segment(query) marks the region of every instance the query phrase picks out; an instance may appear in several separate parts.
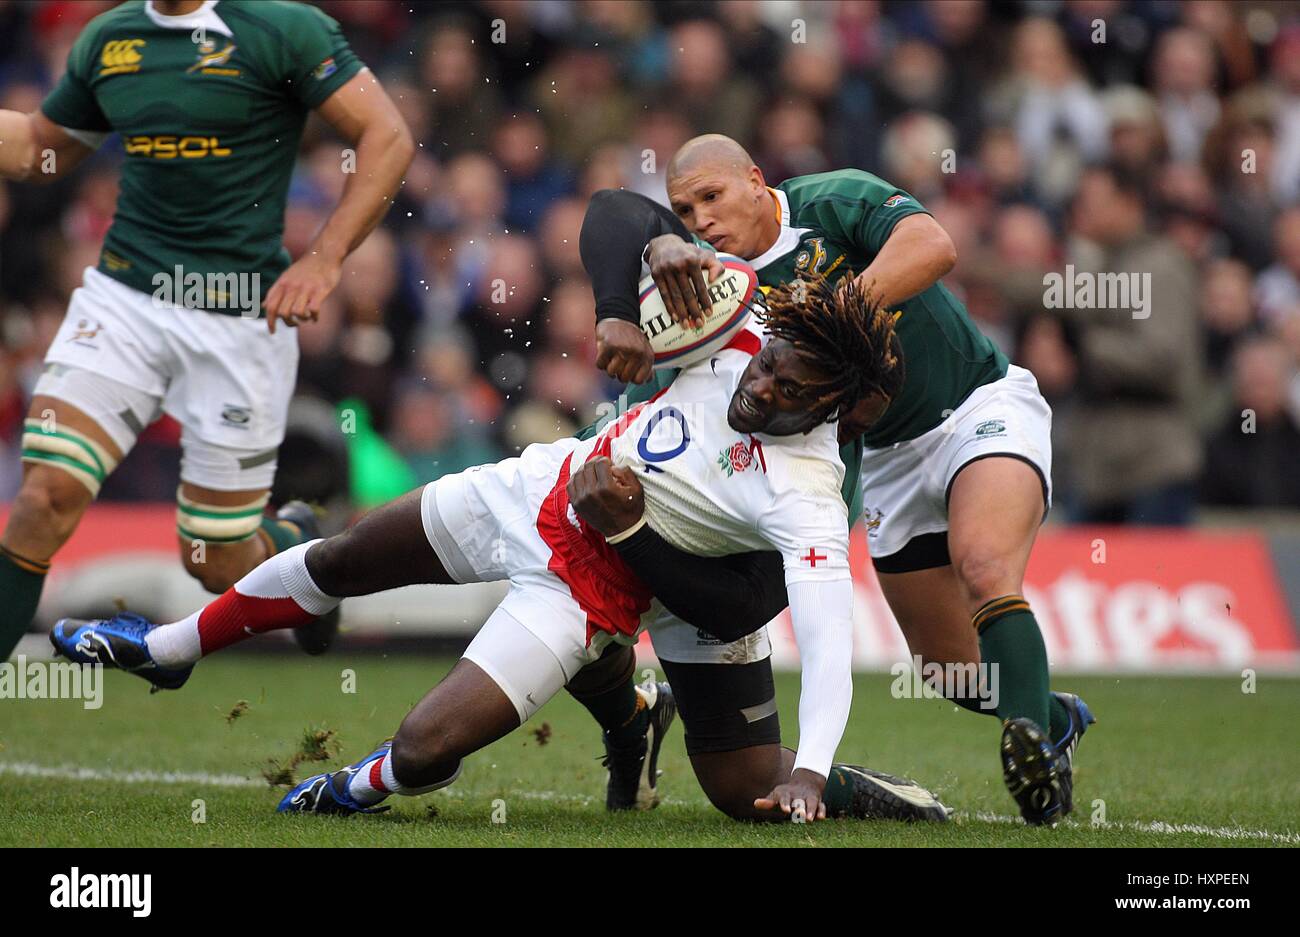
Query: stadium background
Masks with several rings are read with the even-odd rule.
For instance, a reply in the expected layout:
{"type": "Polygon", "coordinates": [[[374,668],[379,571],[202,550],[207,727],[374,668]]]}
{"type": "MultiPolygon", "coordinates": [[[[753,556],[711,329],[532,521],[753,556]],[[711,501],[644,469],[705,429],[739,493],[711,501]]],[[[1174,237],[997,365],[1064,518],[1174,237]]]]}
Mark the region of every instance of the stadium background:
{"type": "MultiPolygon", "coordinates": [[[[1300,670],[1300,205],[1300,7],[1292,3],[1213,2],[725,2],[334,2],[317,4],[341,21],[353,48],[384,80],[422,146],[394,211],[352,258],[318,323],[302,328],[298,394],[276,488],[328,503],[334,523],[419,483],[575,430],[619,391],[593,367],[592,302],[576,249],[586,199],[595,189],[622,186],[664,201],[662,170],[675,147],[697,132],[724,131],[747,145],[769,180],[846,166],[869,169],[912,193],[932,210],[957,244],[958,268],[946,279],[987,334],[1036,377],[1054,409],[1056,509],[1039,542],[1026,584],[1058,668],[1082,670],[1300,670]],[[1188,299],[1160,307],[1118,352],[1095,340],[1087,316],[1044,307],[1043,274],[1101,256],[1122,270],[1125,245],[1105,243],[1119,181],[1134,180],[1146,203],[1154,294],[1188,299]],[[1134,406],[1158,410],[1158,437],[1130,419],[1134,406]],[[505,302],[491,301],[496,279],[509,285],[505,302]],[[507,41],[491,41],[498,18],[507,41]]],[[[112,140],[70,180],[45,187],[0,184],[0,514],[18,486],[21,420],[44,353],[84,267],[94,263],[113,210],[120,146],[112,140]]],[[[166,418],[147,431],[56,562],[40,617],[109,608],[114,597],[163,619],[190,611],[204,595],[175,562],[172,501],[178,471],[178,428],[166,418]]],[[[62,71],[68,47],[87,19],[112,3],[0,0],[0,108],[34,110],[62,71]]],[[[399,635],[465,636],[483,619],[501,590],[487,586],[452,590],[412,589],[347,604],[344,624],[354,642],[399,635]]],[[[296,257],[327,214],[341,190],[340,144],[312,122],[291,191],[284,242],[296,257]]],[[[860,530],[855,532],[859,665],[880,668],[907,655],[871,579],[860,530]]],[[[788,621],[774,628],[779,663],[792,661],[788,621]]]]}

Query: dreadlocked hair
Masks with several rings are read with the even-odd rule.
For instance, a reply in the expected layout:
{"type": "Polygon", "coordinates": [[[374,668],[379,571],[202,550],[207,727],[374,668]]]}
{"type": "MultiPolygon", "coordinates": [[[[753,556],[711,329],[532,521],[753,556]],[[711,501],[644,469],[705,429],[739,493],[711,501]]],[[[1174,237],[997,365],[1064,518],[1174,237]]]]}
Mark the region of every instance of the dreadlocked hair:
{"type": "Polygon", "coordinates": [[[894,329],[894,316],[884,309],[877,298],[849,271],[833,285],[825,276],[799,278],[771,289],[767,294],[765,308],[756,308],[756,315],[772,336],[791,341],[800,357],[825,377],[820,381],[805,386],[814,399],[811,408],[819,423],[836,420],[866,397],[877,394],[890,403],[902,388],[905,373],[900,343],[894,329]]]}

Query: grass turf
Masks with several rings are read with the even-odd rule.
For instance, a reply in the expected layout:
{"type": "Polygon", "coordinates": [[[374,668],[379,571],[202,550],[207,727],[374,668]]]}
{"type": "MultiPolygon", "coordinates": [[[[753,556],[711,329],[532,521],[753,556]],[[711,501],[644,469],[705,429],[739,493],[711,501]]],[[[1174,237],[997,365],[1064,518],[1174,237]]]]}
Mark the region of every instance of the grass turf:
{"type": "MultiPolygon", "coordinates": [[[[1300,706],[1300,680],[1262,678],[1252,695],[1236,679],[1126,676],[1060,679],[1058,685],[1082,694],[1100,718],[1080,747],[1075,816],[1056,830],[1030,829],[1009,820],[1016,812],[1001,783],[997,760],[998,723],[933,700],[893,699],[887,675],[858,676],[850,725],[839,751],[841,759],[916,778],[960,813],[946,826],[844,821],[799,826],[736,824],[712,809],[692,777],[679,725],[674,726],[661,761],[664,804],[650,814],[605,814],[598,731],[579,705],[562,693],[525,727],[468,760],[454,787],[421,798],[395,798],[391,813],[347,819],[274,815],[279,794],[260,778],[269,760],[286,761],[309,729],[332,729],[341,751],[330,762],[298,765],[298,778],[356,759],[393,732],[407,710],[451,665],[445,658],[340,654],[321,659],[266,655],[229,655],[203,663],[183,691],[149,695],[142,681],[119,673],[105,673],[102,709],[85,711],[80,700],[0,701],[0,845],[99,846],[763,846],[776,845],[931,846],[1190,846],[1295,844],[1300,790],[1300,748],[1293,744],[1292,721],[1300,706]],[[342,692],[344,668],[355,670],[355,693],[342,692]],[[1104,801],[1105,826],[1091,824],[1097,801],[1104,801]],[[248,706],[237,719],[226,718],[242,699],[248,706]],[[550,731],[544,745],[536,731],[544,722],[550,731]],[[164,771],[188,777],[163,781],[164,771]]],[[[781,674],[777,683],[787,745],[795,742],[798,676],[781,674]]]]}

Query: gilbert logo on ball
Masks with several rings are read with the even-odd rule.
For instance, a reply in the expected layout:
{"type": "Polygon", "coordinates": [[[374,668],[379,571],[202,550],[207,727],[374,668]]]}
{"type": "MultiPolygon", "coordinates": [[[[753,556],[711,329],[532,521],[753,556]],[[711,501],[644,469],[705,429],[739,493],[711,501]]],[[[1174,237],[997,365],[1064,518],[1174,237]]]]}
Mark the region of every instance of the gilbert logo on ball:
{"type": "Polygon", "coordinates": [[[746,261],[733,255],[718,254],[727,271],[708,285],[712,305],[701,328],[694,328],[673,321],[652,278],[647,276],[639,285],[640,327],[650,341],[653,351],[655,368],[680,368],[708,358],[726,345],[748,323],[753,304],[763,302],[756,273],[746,261]]]}

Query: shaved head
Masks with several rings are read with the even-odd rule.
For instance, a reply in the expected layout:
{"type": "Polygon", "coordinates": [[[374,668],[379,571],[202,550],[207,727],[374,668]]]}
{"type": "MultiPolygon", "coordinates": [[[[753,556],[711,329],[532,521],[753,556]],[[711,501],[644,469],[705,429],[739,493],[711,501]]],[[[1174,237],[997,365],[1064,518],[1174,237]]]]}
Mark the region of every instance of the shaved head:
{"type": "Polygon", "coordinates": [[[749,259],[759,256],[776,241],[780,230],[780,214],[761,172],[745,149],[733,139],[721,134],[706,134],[689,139],[671,158],[666,169],[666,186],[671,208],[693,234],[711,244],[716,250],[749,259]]]}
{"type": "Polygon", "coordinates": [[[745,175],[755,164],[746,150],[732,138],[721,134],[706,134],[690,139],[680,147],[670,160],[666,173],[668,185],[676,176],[706,168],[725,170],[729,169],[745,175]]]}

